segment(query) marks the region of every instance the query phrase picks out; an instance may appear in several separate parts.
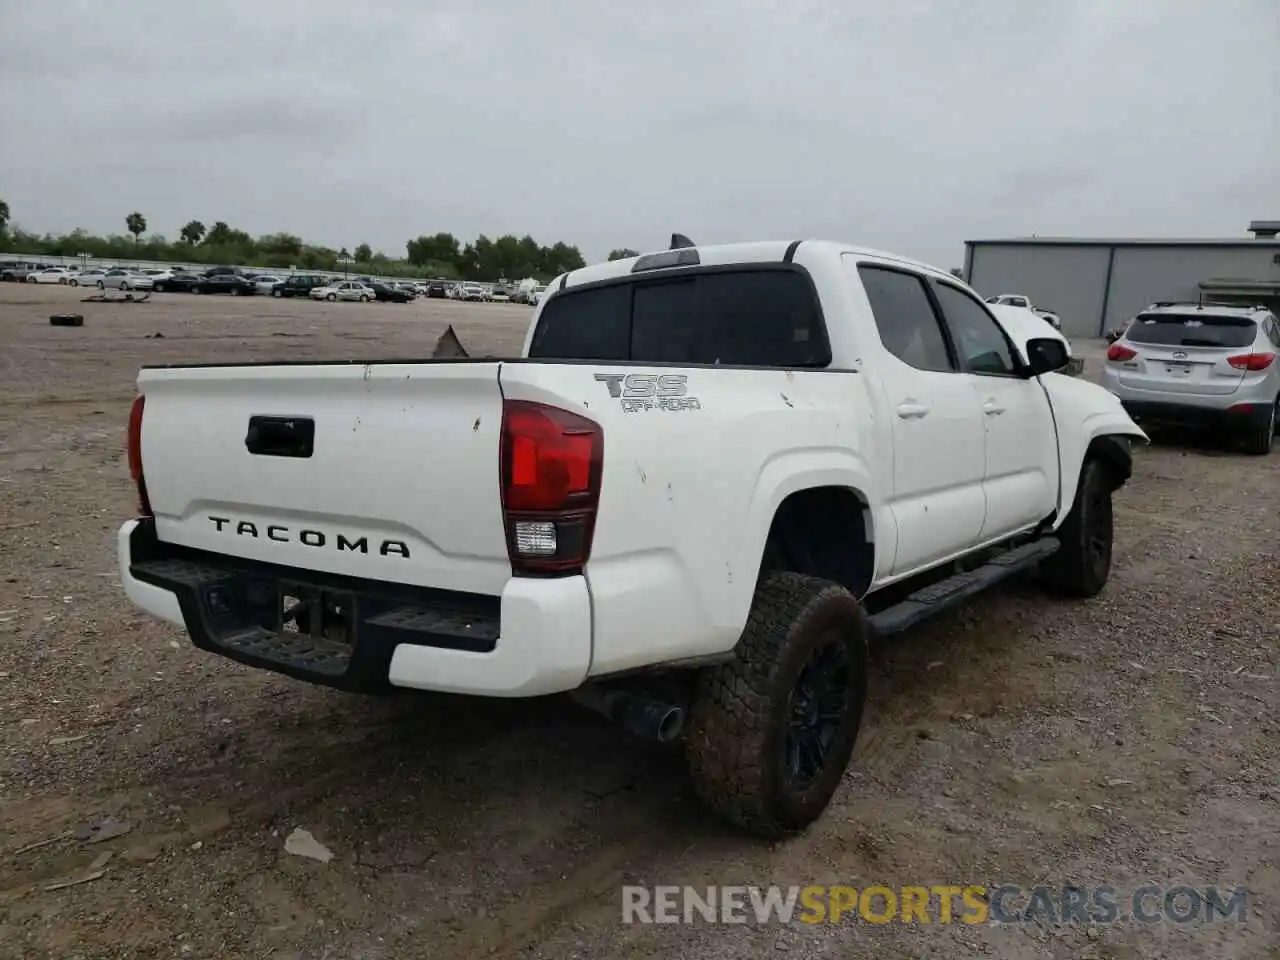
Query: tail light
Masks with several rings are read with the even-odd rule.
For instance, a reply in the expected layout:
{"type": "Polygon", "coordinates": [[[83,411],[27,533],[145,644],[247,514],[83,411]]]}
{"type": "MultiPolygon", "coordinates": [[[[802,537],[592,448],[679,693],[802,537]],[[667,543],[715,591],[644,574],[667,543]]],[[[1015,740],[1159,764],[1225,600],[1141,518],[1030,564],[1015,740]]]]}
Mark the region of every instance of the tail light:
{"type": "Polygon", "coordinates": [[[503,508],[509,557],[515,574],[528,576],[569,575],[580,573],[589,557],[600,492],[603,454],[603,431],[599,424],[577,414],[537,402],[508,400],[504,401],[500,463],[503,508]]]}
{"type": "Polygon", "coordinates": [[[153,513],[147,492],[143,469],[141,447],[142,426],[145,396],[140,395],[135,398],[130,413],[127,436],[127,455],[130,473],[137,492],[138,510],[143,517],[151,517],[153,513]]]}
{"type": "Polygon", "coordinates": [[[1275,359],[1276,354],[1272,352],[1261,352],[1234,356],[1227,359],[1228,364],[1236,369],[1249,372],[1257,372],[1267,369],[1275,359]]]}
{"type": "Polygon", "coordinates": [[[1137,356],[1137,351],[1123,344],[1118,342],[1111,345],[1107,351],[1106,357],[1109,361],[1122,362],[1130,360],[1137,356]]]}

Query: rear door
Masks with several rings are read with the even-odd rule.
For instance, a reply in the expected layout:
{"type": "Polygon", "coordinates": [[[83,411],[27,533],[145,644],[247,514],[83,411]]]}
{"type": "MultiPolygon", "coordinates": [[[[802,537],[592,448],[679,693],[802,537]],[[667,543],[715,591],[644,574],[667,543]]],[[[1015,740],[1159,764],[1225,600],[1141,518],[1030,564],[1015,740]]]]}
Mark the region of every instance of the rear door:
{"type": "Polygon", "coordinates": [[[1235,393],[1243,380],[1246,370],[1231,366],[1228,358],[1247,352],[1257,338],[1257,322],[1249,317],[1218,315],[1201,311],[1190,311],[1186,313],[1161,313],[1141,314],[1131,323],[1124,338],[1138,355],[1122,365],[1119,380],[1121,385],[1135,389],[1165,393],[1207,396],[1223,396],[1235,393]]]}

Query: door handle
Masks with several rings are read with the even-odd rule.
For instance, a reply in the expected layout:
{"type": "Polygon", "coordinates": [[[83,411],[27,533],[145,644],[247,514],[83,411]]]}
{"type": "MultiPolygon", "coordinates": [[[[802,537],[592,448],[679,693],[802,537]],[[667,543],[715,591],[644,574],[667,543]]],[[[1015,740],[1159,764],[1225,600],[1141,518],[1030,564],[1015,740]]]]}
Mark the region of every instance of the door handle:
{"type": "Polygon", "coordinates": [[[906,401],[898,405],[897,410],[897,415],[903,419],[919,419],[924,417],[929,413],[929,408],[913,401],[906,401]]]}
{"type": "Polygon", "coordinates": [[[988,416],[994,416],[1002,414],[1006,408],[998,404],[992,399],[988,399],[983,406],[984,413],[988,416]]]}

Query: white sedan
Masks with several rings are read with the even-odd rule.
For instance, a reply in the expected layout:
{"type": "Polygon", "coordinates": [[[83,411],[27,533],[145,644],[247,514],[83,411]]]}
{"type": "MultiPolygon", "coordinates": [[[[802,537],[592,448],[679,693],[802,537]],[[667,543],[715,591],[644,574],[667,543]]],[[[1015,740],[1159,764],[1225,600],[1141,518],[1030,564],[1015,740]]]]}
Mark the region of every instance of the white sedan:
{"type": "Polygon", "coordinates": [[[151,277],[141,273],[120,268],[110,270],[103,276],[97,279],[95,284],[99,290],[116,289],[123,291],[138,290],[149,291],[154,289],[154,282],[151,277]]]}
{"type": "Polygon", "coordinates": [[[64,267],[50,267],[45,269],[28,273],[25,279],[29,283],[48,284],[67,284],[72,275],[71,271],[64,267]]]}
{"type": "Polygon", "coordinates": [[[273,275],[263,274],[253,276],[252,279],[256,288],[256,293],[262,295],[271,295],[275,286],[283,281],[283,278],[273,275]]]}
{"type": "Polygon", "coordinates": [[[107,270],[100,268],[94,268],[77,273],[72,274],[67,281],[70,286],[93,286],[105,277],[107,270]]]}
{"type": "Polygon", "coordinates": [[[331,301],[350,301],[369,302],[375,298],[374,291],[360,282],[350,281],[344,281],[325,286],[314,288],[310,294],[311,299],[331,301]]]}

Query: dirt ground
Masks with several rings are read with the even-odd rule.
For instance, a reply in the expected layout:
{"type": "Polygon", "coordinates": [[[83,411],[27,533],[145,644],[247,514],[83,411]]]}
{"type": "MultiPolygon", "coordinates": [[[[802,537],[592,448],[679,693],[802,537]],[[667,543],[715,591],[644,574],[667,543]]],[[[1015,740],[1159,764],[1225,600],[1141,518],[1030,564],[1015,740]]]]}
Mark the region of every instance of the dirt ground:
{"type": "Polygon", "coordinates": [[[378,700],[325,691],[199,652],[176,630],[132,610],[117,583],[114,533],[134,507],[122,447],[136,367],[151,362],[427,355],[447,321],[479,352],[518,350],[529,308],[431,301],[398,306],[162,295],[143,306],[80,305],[70,289],[0,284],[0,957],[154,958],[679,957],[720,960],[787,953],[808,958],[1244,958],[1280,956],[1280,452],[1265,460],[1177,437],[1138,452],[1134,479],[1118,496],[1114,578],[1101,598],[1077,605],[1051,601],[1029,586],[1013,586],[875,652],[869,709],[858,753],[832,809],[803,837],[775,846],[744,839],[710,819],[690,800],[678,751],[639,742],[556,698],[516,704],[408,696],[378,700]],[[870,924],[852,915],[836,925],[622,924],[622,884],[765,884],[1115,886],[1123,894],[1146,883],[1249,888],[1247,923],[1079,925],[870,924]],[[285,853],[285,836],[302,826],[334,853],[327,864],[285,853]],[[97,844],[76,839],[75,830],[105,816],[128,822],[127,833],[97,844]],[[83,329],[49,327],[47,315],[72,308],[86,316],[83,329]]]}

